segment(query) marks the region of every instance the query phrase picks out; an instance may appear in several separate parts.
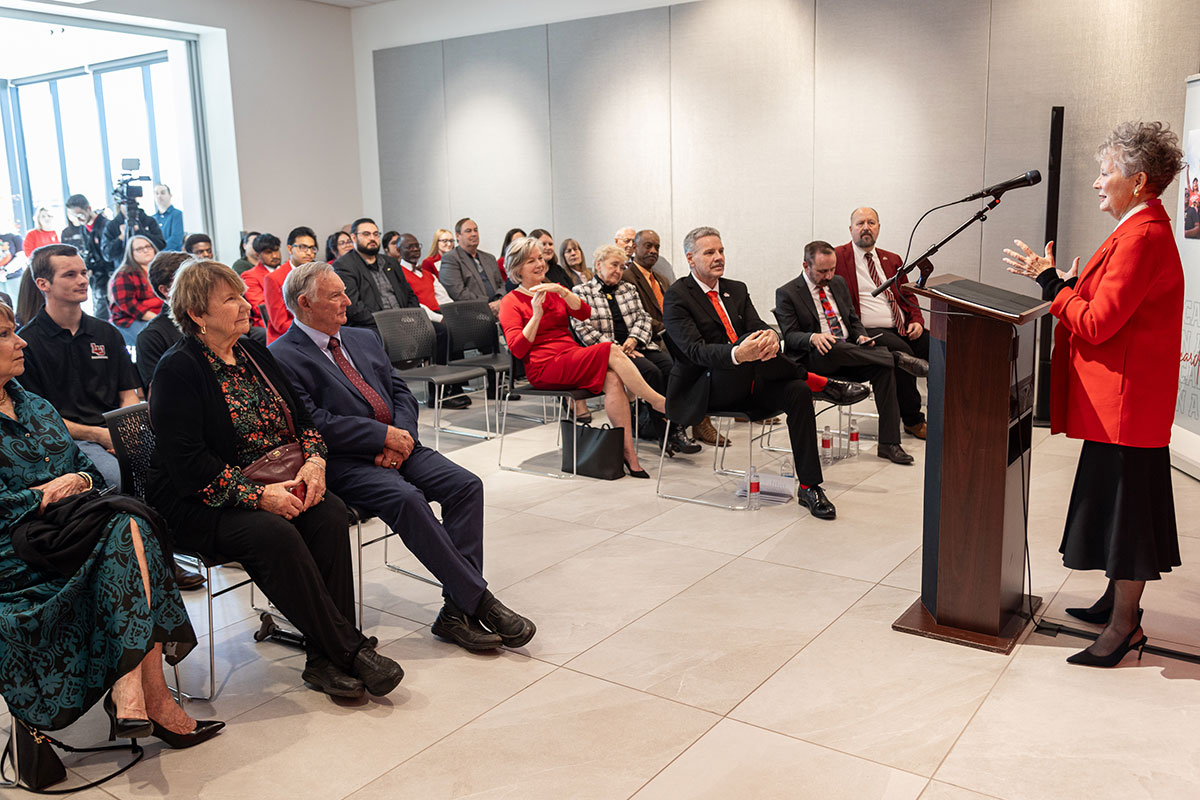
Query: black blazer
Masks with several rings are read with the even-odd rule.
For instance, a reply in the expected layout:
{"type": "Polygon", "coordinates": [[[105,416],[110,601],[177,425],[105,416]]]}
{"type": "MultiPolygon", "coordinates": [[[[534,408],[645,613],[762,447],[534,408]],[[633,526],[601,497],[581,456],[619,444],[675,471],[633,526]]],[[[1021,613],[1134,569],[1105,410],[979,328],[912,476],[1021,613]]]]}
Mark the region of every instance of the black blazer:
{"type": "MultiPolygon", "coordinates": [[[[181,500],[201,504],[197,493],[221,473],[227,465],[241,466],[237,456],[238,441],[226,401],[199,341],[191,336],[185,336],[164,353],[155,371],[149,401],[149,412],[157,443],[151,463],[148,497],[169,518],[173,516],[168,510],[181,500]]],[[[290,382],[266,347],[244,335],[239,342],[251,355],[282,396],[289,407],[297,432],[315,428],[310,414],[293,392],[290,382]]]]}
{"type": "MultiPolygon", "coordinates": [[[[351,304],[347,310],[347,325],[377,329],[373,314],[383,309],[380,291],[370,268],[357,250],[351,250],[332,263],[332,267],[346,285],[346,292],[351,304]]],[[[376,266],[384,272],[388,279],[399,306],[405,308],[415,308],[420,306],[418,298],[407,281],[398,262],[381,251],[377,256],[376,266]]]]}
{"type": "MultiPolygon", "coordinates": [[[[770,361],[733,365],[732,352],[736,344],[730,343],[724,327],[713,305],[692,276],[688,275],[674,282],[664,296],[663,320],[665,327],[665,341],[674,359],[667,392],[667,416],[676,423],[685,426],[699,423],[707,413],[712,380],[743,380],[748,388],[755,377],[774,378],[806,377],[806,372],[795,362],[780,356],[770,361]]],[[[721,278],[717,288],[739,342],[752,332],[769,328],[757,314],[744,283],[721,278]]]]}
{"type": "MultiPolygon", "coordinates": [[[[649,282],[643,275],[639,269],[632,265],[627,265],[622,274],[622,281],[630,283],[637,288],[643,306],[651,318],[651,329],[652,337],[656,339],[662,335],[664,329],[663,314],[657,305],[657,301],[649,282]]],[[[666,294],[673,281],[656,272],[651,272],[651,279],[656,281],[663,296],[664,304],[666,294]]]]}
{"type": "MultiPolygon", "coordinates": [[[[775,315],[780,326],[786,351],[790,354],[808,354],[812,349],[810,334],[820,332],[823,313],[817,309],[804,276],[801,275],[777,289],[775,315]]],[[[847,341],[853,343],[860,337],[867,334],[857,314],[845,280],[840,276],[834,275],[829,288],[844,326],[847,341]]]]}

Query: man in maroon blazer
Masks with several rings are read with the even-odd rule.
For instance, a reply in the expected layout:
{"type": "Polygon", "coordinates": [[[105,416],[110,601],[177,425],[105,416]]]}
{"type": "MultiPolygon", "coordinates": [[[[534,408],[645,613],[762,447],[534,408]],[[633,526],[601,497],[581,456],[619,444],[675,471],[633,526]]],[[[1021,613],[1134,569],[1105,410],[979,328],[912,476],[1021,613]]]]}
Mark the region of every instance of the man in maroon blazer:
{"type": "MultiPolygon", "coordinates": [[[[857,313],[869,336],[880,334],[879,344],[891,349],[929,360],[929,335],[920,309],[913,294],[905,288],[906,280],[904,276],[887,291],[874,298],[871,293],[878,285],[895,274],[903,262],[899,255],[876,247],[880,226],[877,212],[869,207],[860,207],[852,213],[850,223],[851,241],[836,248],[837,262],[836,273],[846,281],[857,313]]],[[[921,408],[921,398],[914,375],[898,368],[894,372],[901,417],[905,431],[921,440],[926,437],[926,420],[921,408]]]]}

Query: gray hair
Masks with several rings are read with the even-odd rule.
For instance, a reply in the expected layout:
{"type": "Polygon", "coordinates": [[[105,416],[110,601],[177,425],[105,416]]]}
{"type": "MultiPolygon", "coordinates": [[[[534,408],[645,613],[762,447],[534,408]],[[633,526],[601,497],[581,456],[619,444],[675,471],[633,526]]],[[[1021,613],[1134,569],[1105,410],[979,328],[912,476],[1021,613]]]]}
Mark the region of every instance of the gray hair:
{"type": "Polygon", "coordinates": [[[685,236],[683,242],[683,246],[685,254],[690,254],[694,252],[696,241],[701,238],[709,236],[721,236],[720,232],[715,228],[707,226],[702,226],[689,231],[685,236]]]}
{"type": "Polygon", "coordinates": [[[541,245],[538,239],[530,237],[523,237],[512,240],[505,255],[505,268],[509,275],[519,283],[522,279],[521,272],[524,265],[535,250],[540,250],[541,245]]]}
{"type": "Polygon", "coordinates": [[[1162,122],[1129,121],[1120,124],[1110,133],[1096,151],[1097,162],[1109,157],[1124,177],[1128,178],[1141,171],[1147,175],[1146,190],[1156,196],[1167,188],[1184,166],[1184,160],[1178,136],[1162,122]]]}
{"type": "Polygon", "coordinates": [[[292,268],[285,280],[282,292],[285,306],[294,315],[298,315],[298,301],[301,296],[307,295],[315,290],[317,282],[322,274],[335,272],[332,266],[322,261],[314,261],[292,268]]]}
{"type": "Polygon", "coordinates": [[[626,232],[630,232],[630,234],[635,234],[635,228],[631,226],[624,226],[619,228],[618,228],[614,234],[614,240],[621,238],[623,238],[623,236],[626,232]]]}

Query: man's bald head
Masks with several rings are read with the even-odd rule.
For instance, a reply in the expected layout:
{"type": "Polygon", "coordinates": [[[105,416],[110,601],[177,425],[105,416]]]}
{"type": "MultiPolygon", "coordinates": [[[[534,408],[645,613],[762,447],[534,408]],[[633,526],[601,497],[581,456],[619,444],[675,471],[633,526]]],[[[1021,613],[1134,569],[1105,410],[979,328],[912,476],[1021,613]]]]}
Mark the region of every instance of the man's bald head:
{"type": "Polygon", "coordinates": [[[880,226],[877,212],[872,207],[861,207],[854,210],[851,215],[849,228],[852,242],[864,250],[870,250],[874,248],[878,237],[880,226]]]}
{"type": "Polygon", "coordinates": [[[614,235],[614,241],[616,245],[621,247],[625,250],[628,257],[632,257],[634,252],[635,229],[632,226],[619,228],[614,235]]]}

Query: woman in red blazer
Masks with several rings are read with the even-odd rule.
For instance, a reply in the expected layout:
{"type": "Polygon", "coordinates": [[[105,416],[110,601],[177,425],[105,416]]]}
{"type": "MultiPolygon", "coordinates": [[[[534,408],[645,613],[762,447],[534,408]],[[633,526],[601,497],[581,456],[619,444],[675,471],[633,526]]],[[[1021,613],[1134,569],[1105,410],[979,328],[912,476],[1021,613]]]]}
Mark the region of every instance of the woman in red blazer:
{"type": "Polygon", "coordinates": [[[1120,124],[1099,149],[1100,175],[1093,187],[1099,192],[1100,208],[1119,221],[1115,230],[1080,272],[1078,257],[1068,273],[1054,269],[1053,241],[1041,257],[1018,239],[1020,253],[1005,249],[1009,271],[1037,279],[1057,319],[1051,374],[1051,431],[1084,440],[1070,501],[1061,552],[1068,569],[1103,569],[1110,580],[1105,594],[1089,608],[1070,608],[1066,611],[1081,620],[1106,625],[1094,644],[1067,661],[1092,666],[1115,666],[1128,651],[1145,647],[1146,637],[1141,627],[1140,599],[1147,580],[1156,580],[1180,563],[1168,450],[1178,384],[1183,305],[1184,274],[1169,218],[1159,197],[1183,166],[1177,135],[1156,122],[1120,124]]]}

